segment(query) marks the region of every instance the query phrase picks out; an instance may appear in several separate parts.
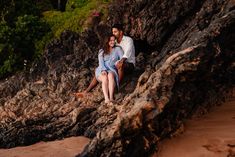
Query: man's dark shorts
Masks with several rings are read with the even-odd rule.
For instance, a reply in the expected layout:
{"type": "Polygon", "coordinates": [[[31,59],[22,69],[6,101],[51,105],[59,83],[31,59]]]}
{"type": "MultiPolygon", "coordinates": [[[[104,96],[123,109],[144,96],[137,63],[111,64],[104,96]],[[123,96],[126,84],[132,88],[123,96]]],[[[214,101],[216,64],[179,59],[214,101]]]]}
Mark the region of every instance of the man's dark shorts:
{"type": "Polygon", "coordinates": [[[124,63],[124,73],[129,74],[127,73],[132,73],[134,71],[134,67],[135,68],[133,63],[125,62],[124,63]]]}

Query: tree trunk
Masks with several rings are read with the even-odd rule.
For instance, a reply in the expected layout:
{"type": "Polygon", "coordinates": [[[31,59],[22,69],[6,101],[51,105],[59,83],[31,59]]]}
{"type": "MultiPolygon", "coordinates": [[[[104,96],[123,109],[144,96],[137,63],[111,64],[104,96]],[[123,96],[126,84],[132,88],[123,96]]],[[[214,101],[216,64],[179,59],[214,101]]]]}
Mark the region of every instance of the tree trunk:
{"type": "Polygon", "coordinates": [[[61,10],[61,0],[58,0],[58,10],[61,10]]]}

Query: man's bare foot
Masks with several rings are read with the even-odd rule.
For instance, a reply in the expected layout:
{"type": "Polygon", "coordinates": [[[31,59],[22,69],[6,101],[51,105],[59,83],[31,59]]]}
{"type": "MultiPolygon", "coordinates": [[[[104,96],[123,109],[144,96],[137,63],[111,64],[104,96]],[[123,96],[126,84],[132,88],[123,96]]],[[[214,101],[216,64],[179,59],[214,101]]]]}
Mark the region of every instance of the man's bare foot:
{"type": "Polygon", "coordinates": [[[73,96],[80,98],[84,98],[87,94],[87,92],[78,92],[73,94],[75,95],[73,96]]]}

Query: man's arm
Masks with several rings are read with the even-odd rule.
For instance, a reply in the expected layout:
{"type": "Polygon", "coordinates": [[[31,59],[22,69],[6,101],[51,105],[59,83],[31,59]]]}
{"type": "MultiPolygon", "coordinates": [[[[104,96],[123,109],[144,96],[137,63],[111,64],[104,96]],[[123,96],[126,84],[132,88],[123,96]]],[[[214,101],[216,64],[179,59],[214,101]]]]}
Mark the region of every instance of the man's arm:
{"type": "Polygon", "coordinates": [[[132,39],[130,37],[125,45],[125,48],[123,58],[127,58],[126,59],[131,57],[133,50],[134,45],[132,44],[134,44],[132,39]]]}
{"type": "Polygon", "coordinates": [[[128,59],[123,57],[119,62],[125,63],[124,62],[128,59]]]}

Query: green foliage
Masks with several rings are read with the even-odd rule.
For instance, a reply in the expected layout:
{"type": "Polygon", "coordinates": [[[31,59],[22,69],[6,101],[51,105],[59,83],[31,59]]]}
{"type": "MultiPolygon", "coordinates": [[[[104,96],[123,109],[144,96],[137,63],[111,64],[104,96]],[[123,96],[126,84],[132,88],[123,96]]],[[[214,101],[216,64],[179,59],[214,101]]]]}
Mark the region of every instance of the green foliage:
{"type": "Polygon", "coordinates": [[[36,46],[36,56],[40,56],[45,46],[46,45],[54,38],[59,38],[61,33],[65,30],[69,30],[80,33],[81,32],[87,27],[86,21],[90,18],[93,11],[95,10],[104,14],[107,14],[107,9],[104,7],[111,1],[109,0],[69,0],[66,6],[68,10],[64,12],[58,11],[45,11],[43,14],[43,20],[47,22],[49,24],[52,31],[47,33],[41,40],[37,41],[36,46]],[[77,7],[78,8],[73,8],[69,7],[72,6],[71,3],[76,3],[76,5],[73,5],[77,7]],[[95,9],[98,8],[100,9],[95,9]]]}
{"type": "Polygon", "coordinates": [[[5,60],[8,59],[8,54],[6,54],[10,52],[10,50],[11,46],[7,43],[10,43],[12,37],[13,31],[7,24],[4,20],[3,22],[0,22],[0,65],[2,65],[5,60]]]}
{"type": "Polygon", "coordinates": [[[107,4],[112,0],[68,0],[65,12],[55,11],[52,7],[51,0],[40,1],[26,0],[0,0],[0,70],[0,79],[12,73],[25,67],[25,60],[29,64],[36,58],[40,57],[46,45],[54,38],[58,38],[64,30],[70,30],[76,32],[82,32],[85,28],[89,27],[89,21],[91,21],[93,15],[92,14],[93,11],[102,12],[102,14],[107,14],[107,4]],[[51,11],[44,11],[49,10],[51,11]]]}
{"type": "Polygon", "coordinates": [[[8,56],[8,60],[7,58],[3,63],[3,64],[0,68],[0,78],[2,78],[6,76],[16,70],[17,70],[17,67],[15,65],[17,61],[17,58],[15,54],[14,53],[10,53],[12,54],[8,56]]]}
{"type": "Polygon", "coordinates": [[[18,17],[18,18],[15,25],[15,39],[14,43],[16,44],[15,47],[16,48],[21,52],[22,56],[24,59],[28,59],[30,60],[34,54],[35,48],[35,44],[34,44],[36,41],[41,39],[45,34],[45,33],[49,31],[49,27],[45,22],[41,21],[38,17],[31,15],[25,15],[18,17]]]}
{"type": "Polygon", "coordinates": [[[51,2],[51,0],[40,0],[35,2],[38,9],[39,11],[40,9],[40,12],[51,10],[53,10],[53,6],[51,2]]]}
{"type": "Polygon", "coordinates": [[[66,5],[66,11],[71,11],[75,9],[75,8],[79,8],[83,7],[89,3],[89,0],[68,0],[67,4],[66,5]]]}
{"type": "Polygon", "coordinates": [[[21,16],[26,14],[37,15],[39,14],[39,10],[36,5],[35,1],[31,0],[7,0],[3,1],[1,0],[0,7],[0,12],[2,20],[0,21],[6,21],[8,24],[13,25],[18,16],[21,16]]]}
{"type": "Polygon", "coordinates": [[[63,31],[66,30],[71,30],[75,32],[80,32],[84,30],[87,27],[86,22],[89,18],[94,10],[95,10],[99,12],[107,13],[104,7],[110,0],[69,0],[67,6],[65,7],[69,10],[65,12],[55,11],[48,11],[43,13],[45,21],[50,25],[54,36],[58,38],[63,31]],[[71,10],[71,4],[75,4],[73,5],[78,7],[77,8],[73,8],[73,6],[71,10]]]}
{"type": "Polygon", "coordinates": [[[5,21],[1,21],[0,24],[0,43],[4,43],[2,42],[6,43],[10,41],[10,38],[8,37],[10,37],[12,33],[12,29],[9,27],[5,21]]]}
{"type": "Polygon", "coordinates": [[[35,52],[33,58],[34,58],[36,59],[41,57],[42,55],[43,50],[44,50],[46,45],[53,39],[53,34],[50,30],[50,32],[46,33],[41,39],[36,41],[35,44],[35,52]]]}
{"type": "Polygon", "coordinates": [[[19,16],[13,27],[11,27],[4,21],[3,20],[0,24],[0,77],[4,76],[8,73],[14,72],[16,70],[20,69],[24,66],[24,62],[25,60],[30,61],[33,59],[35,51],[35,45],[36,41],[40,40],[45,34],[45,33],[49,31],[49,28],[46,23],[41,21],[38,16],[30,15],[26,15],[22,16],[19,16]]]}

